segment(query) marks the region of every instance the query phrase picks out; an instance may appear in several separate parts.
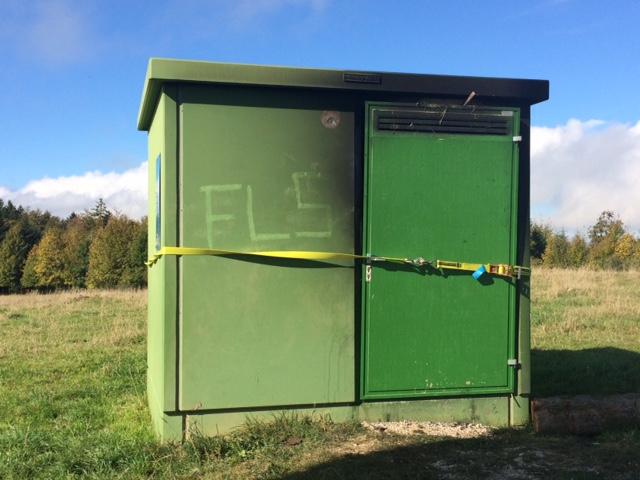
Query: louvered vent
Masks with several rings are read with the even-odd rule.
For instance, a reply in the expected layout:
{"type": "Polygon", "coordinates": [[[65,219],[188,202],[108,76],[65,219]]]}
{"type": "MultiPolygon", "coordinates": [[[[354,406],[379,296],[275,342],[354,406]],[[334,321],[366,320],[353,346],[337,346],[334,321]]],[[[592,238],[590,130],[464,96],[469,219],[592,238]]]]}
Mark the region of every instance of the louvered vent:
{"type": "Polygon", "coordinates": [[[510,135],[511,129],[513,112],[496,110],[482,109],[475,107],[445,106],[434,106],[418,110],[409,109],[387,110],[376,110],[376,129],[382,131],[413,132],[476,135],[510,135]]]}

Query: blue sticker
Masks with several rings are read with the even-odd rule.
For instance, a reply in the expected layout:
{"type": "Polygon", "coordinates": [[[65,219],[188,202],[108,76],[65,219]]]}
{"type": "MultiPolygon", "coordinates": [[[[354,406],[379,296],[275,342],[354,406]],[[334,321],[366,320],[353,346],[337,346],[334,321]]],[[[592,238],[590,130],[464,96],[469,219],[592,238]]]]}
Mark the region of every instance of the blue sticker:
{"type": "Polygon", "coordinates": [[[161,157],[159,154],[156,159],[155,172],[155,244],[156,250],[160,250],[161,246],[161,157]]]}
{"type": "Polygon", "coordinates": [[[476,280],[480,280],[480,279],[486,272],[485,266],[483,265],[481,265],[472,275],[472,277],[476,280]]]}

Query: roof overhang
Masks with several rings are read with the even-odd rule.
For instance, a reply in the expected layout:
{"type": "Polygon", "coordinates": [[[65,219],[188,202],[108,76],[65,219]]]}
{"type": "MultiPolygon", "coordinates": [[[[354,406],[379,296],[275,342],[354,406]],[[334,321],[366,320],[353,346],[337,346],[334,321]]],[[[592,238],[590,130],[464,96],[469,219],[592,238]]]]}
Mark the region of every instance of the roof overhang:
{"type": "Polygon", "coordinates": [[[151,58],[149,62],[138,117],[138,130],[149,130],[163,83],[190,83],[240,85],[318,89],[385,92],[390,93],[408,93],[428,95],[466,97],[473,91],[479,97],[503,98],[530,105],[547,100],[549,95],[549,81],[540,80],[420,74],[391,73],[280,67],[151,58]]]}

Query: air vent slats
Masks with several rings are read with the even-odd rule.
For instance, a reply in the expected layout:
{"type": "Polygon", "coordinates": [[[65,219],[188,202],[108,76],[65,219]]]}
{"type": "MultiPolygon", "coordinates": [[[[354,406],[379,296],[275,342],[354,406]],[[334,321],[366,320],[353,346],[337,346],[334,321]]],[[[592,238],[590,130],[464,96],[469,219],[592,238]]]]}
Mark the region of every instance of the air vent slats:
{"type": "Polygon", "coordinates": [[[512,117],[503,115],[494,110],[477,112],[477,110],[464,111],[464,107],[442,107],[438,110],[422,111],[394,110],[382,110],[376,112],[376,129],[382,131],[408,132],[461,134],[484,135],[510,135],[512,117]]]}
{"type": "Polygon", "coordinates": [[[379,125],[393,125],[408,126],[413,125],[436,126],[444,126],[476,127],[495,128],[504,129],[505,126],[504,122],[484,122],[482,121],[474,122],[473,126],[469,125],[469,122],[465,121],[453,121],[449,120],[441,123],[439,119],[426,120],[420,119],[380,119],[379,125]]]}

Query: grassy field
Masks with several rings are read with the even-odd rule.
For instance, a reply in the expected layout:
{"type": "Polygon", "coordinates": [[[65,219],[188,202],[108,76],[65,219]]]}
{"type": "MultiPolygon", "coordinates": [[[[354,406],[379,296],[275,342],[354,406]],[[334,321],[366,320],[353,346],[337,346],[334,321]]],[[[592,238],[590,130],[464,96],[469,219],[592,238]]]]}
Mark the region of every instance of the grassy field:
{"type": "MultiPolygon", "coordinates": [[[[420,435],[404,436],[367,430],[357,424],[334,424],[327,418],[277,418],[270,424],[251,422],[230,436],[205,438],[196,436],[183,445],[159,445],[152,436],[145,397],[145,292],[82,292],[0,297],[0,479],[65,478],[280,478],[294,479],[365,478],[551,478],[582,479],[601,478],[640,479],[640,431],[632,429],[588,438],[534,435],[531,431],[498,431],[490,435],[463,439],[420,435]]],[[[534,388],[538,394],[640,392],[640,272],[623,273],[551,270],[537,270],[534,276],[533,301],[534,388]]]]}
{"type": "Polygon", "coordinates": [[[537,270],[533,277],[532,294],[532,356],[533,366],[532,387],[537,396],[588,393],[598,394],[640,392],[640,272],[556,270],[537,270]]]}

